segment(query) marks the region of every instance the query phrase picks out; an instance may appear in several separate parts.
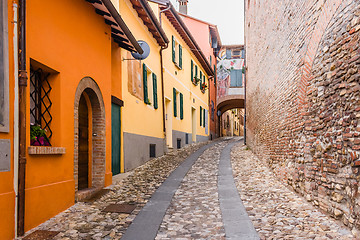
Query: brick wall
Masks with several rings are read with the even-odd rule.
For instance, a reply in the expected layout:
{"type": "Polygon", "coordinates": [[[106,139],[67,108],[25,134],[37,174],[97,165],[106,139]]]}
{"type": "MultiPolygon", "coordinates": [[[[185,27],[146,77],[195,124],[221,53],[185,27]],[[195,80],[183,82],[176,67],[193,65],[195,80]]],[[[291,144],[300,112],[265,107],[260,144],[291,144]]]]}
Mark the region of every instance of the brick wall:
{"type": "Polygon", "coordinates": [[[279,177],[308,200],[332,216],[341,220],[352,229],[360,229],[360,196],[358,192],[359,175],[360,125],[360,52],[360,6],[357,0],[293,0],[276,1],[262,0],[250,1],[246,0],[246,9],[247,93],[247,143],[257,155],[264,159],[279,177]]]}

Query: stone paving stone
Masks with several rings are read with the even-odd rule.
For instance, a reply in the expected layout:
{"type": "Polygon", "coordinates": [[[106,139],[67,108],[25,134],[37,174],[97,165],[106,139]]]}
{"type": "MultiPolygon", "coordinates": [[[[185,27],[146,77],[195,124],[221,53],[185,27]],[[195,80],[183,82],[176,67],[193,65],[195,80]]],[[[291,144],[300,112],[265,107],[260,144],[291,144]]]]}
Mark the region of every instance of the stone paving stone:
{"type": "Polygon", "coordinates": [[[344,240],[355,239],[351,232],[339,222],[325,215],[304,199],[288,188],[279,181],[269,169],[264,162],[260,160],[249,150],[240,143],[233,148],[231,156],[234,179],[244,205],[253,224],[261,239],[313,239],[317,240],[326,239],[339,239],[344,240]]]}
{"type": "Polygon", "coordinates": [[[225,233],[222,221],[220,208],[217,189],[217,185],[218,165],[221,151],[226,146],[227,142],[222,142],[207,150],[201,155],[183,180],[179,188],[175,194],[171,203],[165,215],[157,235],[155,239],[161,240],[172,239],[187,239],[225,239],[225,233]]]}
{"type": "MultiPolygon", "coordinates": [[[[112,191],[92,203],[85,203],[81,202],[77,203],[68,209],[28,232],[27,235],[36,230],[42,230],[61,231],[53,240],[86,239],[120,239],[122,235],[133,220],[150,198],[155,191],[180,164],[191,154],[208,143],[192,144],[158,158],[150,160],[145,164],[133,170],[131,174],[124,179],[115,183],[108,188],[112,191]],[[108,204],[117,204],[119,203],[132,203],[137,204],[137,208],[130,214],[108,213],[101,212],[108,204]]],[[[166,187],[162,189],[166,192],[166,187]]]]}

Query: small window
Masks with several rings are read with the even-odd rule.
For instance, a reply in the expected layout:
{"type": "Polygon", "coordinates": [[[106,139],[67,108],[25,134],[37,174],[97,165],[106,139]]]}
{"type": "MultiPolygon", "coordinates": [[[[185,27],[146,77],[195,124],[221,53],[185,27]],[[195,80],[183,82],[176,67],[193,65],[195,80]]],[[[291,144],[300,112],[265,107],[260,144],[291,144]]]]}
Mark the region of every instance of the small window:
{"type": "Polygon", "coordinates": [[[156,144],[150,144],[150,158],[155,158],[156,156],[156,144]]]}
{"type": "Polygon", "coordinates": [[[229,49],[227,49],[226,52],[226,59],[231,59],[232,55],[232,51],[229,49]]]}
{"type": "Polygon", "coordinates": [[[189,144],[189,135],[187,132],[185,135],[185,143],[188,144],[189,144]]]}
{"type": "Polygon", "coordinates": [[[205,127],[206,125],[206,110],[200,106],[200,125],[201,127],[205,127]]]}
{"type": "Polygon", "coordinates": [[[233,57],[240,56],[241,52],[240,50],[234,50],[232,53],[233,57]]]}
{"type": "Polygon", "coordinates": [[[157,78],[156,74],[151,71],[144,63],[143,65],[143,81],[144,99],[144,103],[150,105],[154,107],[154,109],[158,109],[158,105],[157,86],[157,78]]]}
{"type": "Polygon", "coordinates": [[[177,149],[180,149],[181,147],[181,138],[177,138],[177,149]]]}
{"type": "Polygon", "coordinates": [[[175,38],[176,37],[172,36],[172,60],[176,66],[180,69],[182,69],[182,47],[179,43],[175,38]]]}
{"type": "Polygon", "coordinates": [[[230,87],[242,87],[242,70],[231,70],[230,75],[230,87]]]}
{"type": "Polygon", "coordinates": [[[174,101],[173,107],[174,117],[178,117],[179,116],[181,120],[184,118],[183,105],[183,94],[178,91],[174,88],[173,89],[173,103],[174,101]]]}

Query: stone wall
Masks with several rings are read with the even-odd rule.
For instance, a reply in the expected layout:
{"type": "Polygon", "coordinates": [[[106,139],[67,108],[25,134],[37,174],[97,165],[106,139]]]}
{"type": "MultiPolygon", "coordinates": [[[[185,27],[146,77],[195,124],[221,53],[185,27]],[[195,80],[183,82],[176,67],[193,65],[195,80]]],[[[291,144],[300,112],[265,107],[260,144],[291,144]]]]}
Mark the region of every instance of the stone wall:
{"type": "Polygon", "coordinates": [[[258,156],[267,161],[269,165],[282,180],[292,186],[295,191],[300,193],[309,201],[332,216],[342,221],[356,232],[360,227],[360,198],[358,191],[360,161],[358,157],[360,152],[360,39],[360,5],[358,0],[288,0],[280,1],[258,0],[250,1],[246,0],[246,20],[247,102],[247,143],[258,156]]]}

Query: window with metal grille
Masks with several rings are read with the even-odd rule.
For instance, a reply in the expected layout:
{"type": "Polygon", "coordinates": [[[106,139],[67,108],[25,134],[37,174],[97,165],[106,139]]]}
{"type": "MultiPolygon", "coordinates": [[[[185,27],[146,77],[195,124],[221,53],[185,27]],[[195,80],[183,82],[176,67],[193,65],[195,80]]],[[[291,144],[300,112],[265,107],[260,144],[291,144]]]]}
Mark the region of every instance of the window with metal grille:
{"type": "Polygon", "coordinates": [[[43,130],[46,132],[46,136],[49,140],[52,136],[51,123],[53,119],[52,115],[50,110],[52,105],[52,102],[50,98],[50,95],[52,88],[48,79],[51,73],[46,72],[40,68],[34,69],[31,65],[30,74],[30,119],[31,125],[39,126],[43,130]]]}

